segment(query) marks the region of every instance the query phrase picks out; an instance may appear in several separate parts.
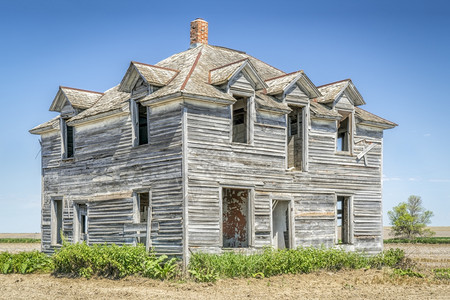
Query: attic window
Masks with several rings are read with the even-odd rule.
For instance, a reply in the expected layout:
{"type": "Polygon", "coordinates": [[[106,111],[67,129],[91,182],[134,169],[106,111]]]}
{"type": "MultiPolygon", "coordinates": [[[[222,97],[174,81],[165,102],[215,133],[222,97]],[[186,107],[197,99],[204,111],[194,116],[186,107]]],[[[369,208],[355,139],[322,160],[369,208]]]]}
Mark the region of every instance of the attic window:
{"type": "Polygon", "coordinates": [[[339,111],[340,114],[344,116],[342,118],[338,123],[337,137],[336,144],[336,151],[345,152],[351,152],[352,134],[352,114],[351,112],[347,112],[339,111]]]}
{"type": "Polygon", "coordinates": [[[236,97],[236,101],[233,105],[232,124],[232,142],[241,143],[248,143],[249,128],[248,107],[248,98],[240,97],[236,97]]]}
{"type": "Polygon", "coordinates": [[[131,112],[133,123],[133,146],[143,145],[149,143],[148,119],[148,108],[140,103],[133,100],[131,100],[131,112]]]}

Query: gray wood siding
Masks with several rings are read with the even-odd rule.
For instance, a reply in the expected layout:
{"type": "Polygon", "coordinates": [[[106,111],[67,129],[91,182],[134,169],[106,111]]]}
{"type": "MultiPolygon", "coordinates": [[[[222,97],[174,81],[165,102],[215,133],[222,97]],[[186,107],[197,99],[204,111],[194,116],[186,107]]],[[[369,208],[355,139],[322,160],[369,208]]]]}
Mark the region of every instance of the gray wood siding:
{"type": "Polygon", "coordinates": [[[77,126],[75,136],[75,159],[61,161],[61,142],[59,133],[42,136],[43,179],[44,189],[42,228],[43,250],[52,252],[50,225],[51,218],[50,207],[51,196],[64,196],[64,214],[63,227],[69,241],[72,241],[73,215],[73,200],[88,200],[88,243],[133,243],[132,239],[124,234],[124,224],[133,222],[133,200],[131,196],[132,190],[152,186],[153,221],[156,226],[152,226],[152,244],[159,253],[182,255],[182,205],[181,164],[182,160],[181,139],[181,107],[178,105],[162,110],[155,109],[150,116],[150,143],[132,148],[132,126],[129,114],[93,123],[77,126]],[[99,201],[92,200],[94,195],[103,195],[128,192],[127,197],[115,198],[113,194],[110,199],[99,201]]]}

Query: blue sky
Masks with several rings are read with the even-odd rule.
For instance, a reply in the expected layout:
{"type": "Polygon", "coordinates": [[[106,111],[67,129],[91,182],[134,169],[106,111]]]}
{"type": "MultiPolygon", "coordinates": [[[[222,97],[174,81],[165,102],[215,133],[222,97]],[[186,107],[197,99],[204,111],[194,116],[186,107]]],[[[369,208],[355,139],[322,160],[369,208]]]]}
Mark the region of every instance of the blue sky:
{"type": "Polygon", "coordinates": [[[246,2],[180,1],[29,1],[0,1],[0,102],[0,232],[40,232],[40,158],[38,137],[28,133],[29,129],[55,116],[48,109],[60,85],[98,91],[105,91],[120,82],[131,60],[153,64],[175,53],[186,50],[189,45],[189,23],[199,16],[209,22],[209,43],[242,50],[286,72],[303,69],[315,84],[319,85],[351,77],[367,103],[363,108],[399,124],[397,128],[385,132],[384,145],[384,223],[388,224],[386,212],[401,201],[406,201],[409,195],[420,195],[426,208],[433,211],[432,226],[450,226],[450,122],[449,118],[450,98],[448,91],[450,75],[450,1],[250,1],[246,2]]]}

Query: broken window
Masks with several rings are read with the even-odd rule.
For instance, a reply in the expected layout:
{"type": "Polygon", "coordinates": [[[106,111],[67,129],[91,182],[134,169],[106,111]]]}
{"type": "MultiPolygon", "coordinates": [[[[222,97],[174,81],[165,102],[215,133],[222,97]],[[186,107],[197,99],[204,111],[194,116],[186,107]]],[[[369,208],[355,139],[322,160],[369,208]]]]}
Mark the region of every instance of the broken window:
{"type": "Polygon", "coordinates": [[[147,107],[138,102],[131,100],[131,111],[133,122],[133,145],[135,146],[139,145],[148,144],[149,142],[148,119],[148,111],[147,107]]]}
{"type": "MultiPolygon", "coordinates": [[[[149,220],[149,215],[151,212],[149,211],[150,207],[150,194],[151,193],[147,192],[136,193],[136,199],[137,201],[136,205],[136,209],[138,209],[138,212],[135,220],[139,223],[144,224],[148,224],[149,220]]],[[[147,245],[147,233],[143,231],[137,231],[137,243],[141,243],[145,245],[147,245]]],[[[146,226],[147,230],[151,226],[146,226]]]]}
{"type": "Polygon", "coordinates": [[[73,227],[74,225],[73,232],[73,238],[74,242],[78,242],[87,241],[88,229],[88,228],[87,205],[83,203],[79,204],[75,204],[74,220],[73,227]]]}
{"type": "Polygon", "coordinates": [[[336,221],[337,229],[336,227],[337,235],[337,244],[347,244],[351,243],[351,219],[350,208],[351,210],[350,201],[350,197],[341,196],[337,196],[336,207],[336,221]]]}
{"type": "Polygon", "coordinates": [[[337,137],[336,150],[339,151],[350,152],[351,150],[351,144],[352,140],[351,129],[352,114],[349,112],[345,112],[339,111],[340,114],[344,116],[342,118],[338,123],[337,137]]]}
{"type": "Polygon", "coordinates": [[[67,120],[61,118],[61,124],[60,122],[61,127],[62,157],[63,159],[72,158],[74,155],[74,127],[70,126],[68,126],[66,122],[67,120]]]}
{"type": "Polygon", "coordinates": [[[304,131],[303,124],[303,108],[299,107],[295,107],[291,112],[288,117],[288,148],[287,146],[288,154],[288,168],[300,170],[302,169],[304,145],[303,135],[304,131]]]}
{"type": "Polygon", "coordinates": [[[248,99],[243,97],[236,97],[236,101],[233,105],[233,112],[232,117],[233,115],[232,125],[233,123],[232,132],[232,141],[239,143],[248,143],[249,128],[248,107],[248,99]]]}
{"type": "Polygon", "coordinates": [[[290,248],[290,209],[289,201],[273,200],[272,205],[272,244],[275,249],[281,249],[290,248]]]}
{"type": "Polygon", "coordinates": [[[62,237],[63,213],[63,200],[61,199],[52,199],[51,210],[51,221],[52,233],[51,231],[52,237],[52,244],[62,244],[62,237]]]}
{"type": "Polygon", "coordinates": [[[222,201],[222,216],[223,222],[222,226],[223,236],[223,247],[228,248],[234,248],[249,247],[249,224],[248,220],[249,216],[249,190],[245,189],[223,188],[222,201]]]}

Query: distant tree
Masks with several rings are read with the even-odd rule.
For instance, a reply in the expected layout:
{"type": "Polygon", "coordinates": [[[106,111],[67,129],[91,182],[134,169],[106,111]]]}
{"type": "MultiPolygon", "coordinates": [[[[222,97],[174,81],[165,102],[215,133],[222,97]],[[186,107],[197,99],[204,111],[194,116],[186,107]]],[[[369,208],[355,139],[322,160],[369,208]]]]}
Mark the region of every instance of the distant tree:
{"type": "Polygon", "coordinates": [[[431,217],[433,216],[433,212],[426,210],[422,205],[422,201],[420,196],[411,195],[406,202],[402,202],[393,208],[393,210],[388,212],[388,215],[393,229],[391,229],[396,237],[405,237],[409,239],[419,236],[429,236],[435,233],[429,229],[426,229],[426,225],[431,223],[431,217]]]}

